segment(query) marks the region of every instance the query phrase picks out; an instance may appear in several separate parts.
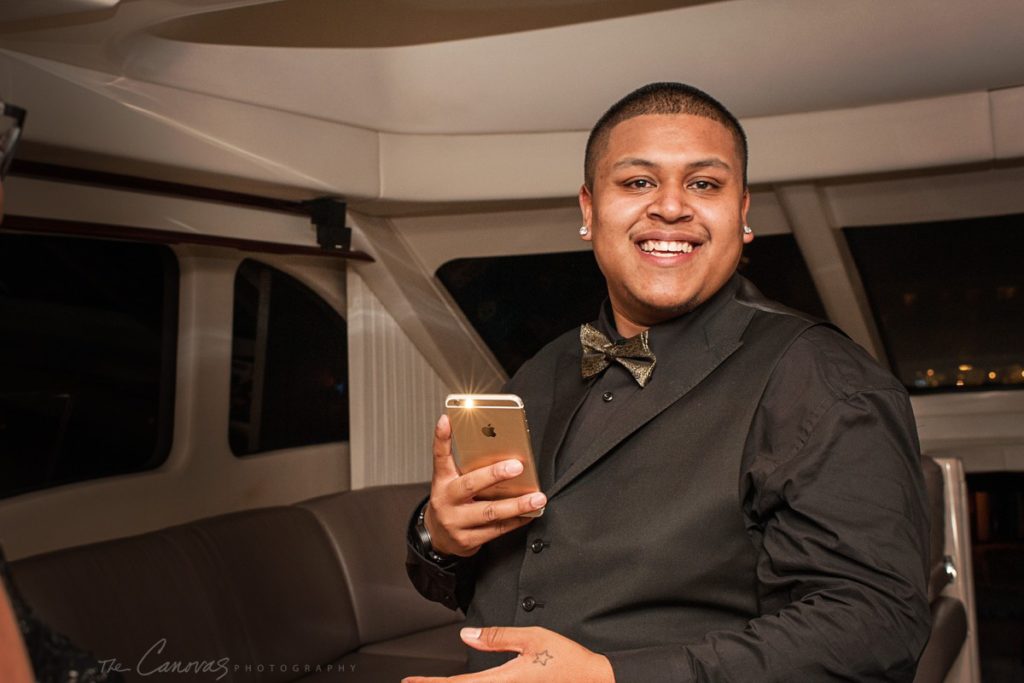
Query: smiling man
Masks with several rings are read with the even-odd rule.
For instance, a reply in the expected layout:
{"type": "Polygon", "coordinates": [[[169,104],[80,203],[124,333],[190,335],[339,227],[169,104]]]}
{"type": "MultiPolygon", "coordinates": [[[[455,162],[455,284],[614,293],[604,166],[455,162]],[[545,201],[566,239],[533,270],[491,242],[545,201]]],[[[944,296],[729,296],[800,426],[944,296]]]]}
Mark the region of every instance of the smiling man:
{"type": "Polygon", "coordinates": [[[749,201],[743,175],[744,145],[719,121],[690,113],[673,114],[647,114],[622,120],[606,134],[591,141],[592,177],[581,189],[580,202],[588,232],[582,238],[592,240],[595,255],[606,279],[617,331],[626,338],[697,308],[719,290],[737,269],[743,244],[752,240],[752,232],[743,233],[749,201]]]}
{"type": "Polygon", "coordinates": [[[608,285],[608,298],[595,322],[554,340],[520,370],[505,388],[524,399],[544,493],[497,501],[477,501],[474,494],[520,471],[514,460],[460,476],[452,462],[450,428],[443,416],[435,431],[432,494],[414,516],[409,538],[409,575],[423,595],[468,613],[462,639],[471,647],[470,672],[455,681],[911,681],[928,633],[929,613],[925,592],[927,519],[914,420],[903,386],[836,329],[765,299],[735,271],[744,245],[754,237],[747,225],[746,140],[739,122],[708,94],[679,83],[657,83],[640,88],[614,105],[595,125],[587,145],[580,235],[590,242],[608,285]],[[542,518],[520,516],[546,505],[542,518]]]}

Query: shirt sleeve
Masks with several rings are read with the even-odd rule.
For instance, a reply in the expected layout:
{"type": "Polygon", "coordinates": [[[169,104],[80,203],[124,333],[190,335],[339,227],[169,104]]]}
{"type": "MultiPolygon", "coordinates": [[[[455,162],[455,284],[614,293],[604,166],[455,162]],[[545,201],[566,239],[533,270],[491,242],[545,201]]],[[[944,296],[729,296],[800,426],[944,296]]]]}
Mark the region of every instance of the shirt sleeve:
{"type": "Polygon", "coordinates": [[[415,507],[407,527],[406,544],[406,571],[413,585],[419,593],[429,600],[440,603],[452,610],[461,609],[465,613],[473,594],[474,582],[474,558],[457,559],[446,565],[440,565],[432,561],[424,555],[415,531],[415,526],[419,511],[428,499],[424,499],[415,507]]]}
{"type": "Polygon", "coordinates": [[[758,551],[756,573],[760,616],[749,621],[743,630],[710,632],[699,643],[608,654],[618,683],[646,680],[708,681],[911,681],[931,626],[926,594],[928,518],[915,426],[906,391],[853,344],[826,330],[802,336],[773,373],[748,438],[739,489],[749,536],[758,551]]]}

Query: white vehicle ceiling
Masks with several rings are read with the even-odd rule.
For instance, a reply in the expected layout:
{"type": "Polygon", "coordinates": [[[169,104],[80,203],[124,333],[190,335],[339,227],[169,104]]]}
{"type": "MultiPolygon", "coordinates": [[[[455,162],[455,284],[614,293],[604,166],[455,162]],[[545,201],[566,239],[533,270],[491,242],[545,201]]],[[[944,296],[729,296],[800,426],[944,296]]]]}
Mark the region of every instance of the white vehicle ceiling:
{"type": "MultiPolygon", "coordinates": [[[[754,183],[961,164],[1020,156],[1012,144],[999,142],[1014,137],[1013,119],[1024,84],[1024,4],[1017,0],[789,1],[439,0],[278,0],[123,0],[94,11],[79,11],[86,0],[62,0],[69,13],[24,19],[24,8],[0,10],[0,91],[13,101],[34,88],[16,71],[24,66],[77,85],[189,137],[235,155],[243,166],[256,158],[270,182],[374,198],[459,200],[570,196],[577,185],[580,136],[612,101],[642,83],[679,79],[704,88],[726,103],[750,127],[754,183]],[[887,162],[882,158],[894,142],[879,138],[870,158],[834,165],[835,137],[851,129],[839,113],[874,107],[875,117],[862,136],[881,126],[913,127],[938,115],[937,139],[963,128],[963,140],[944,150],[911,137],[912,146],[928,146],[932,156],[887,162]],[[502,191],[496,184],[440,193],[410,175],[423,172],[415,160],[444,154],[456,170],[505,155],[520,176],[539,152],[549,153],[554,169],[531,186],[502,191]],[[375,168],[375,182],[349,182],[330,162],[290,158],[259,139],[283,134],[304,125],[308,136],[349,138],[321,154],[345,153],[360,172],[375,168]],[[279,121],[264,120],[251,131],[223,130],[208,120],[237,120],[246,107],[283,115],[279,121]],[[785,156],[799,152],[788,119],[802,132],[820,133],[812,165],[785,156]],[[908,101],[932,104],[898,112],[884,108],[908,101]],[[203,116],[189,122],[183,103],[203,116]],[[457,149],[468,138],[474,151],[457,149]]],[[[51,148],[84,148],[32,107],[28,138],[51,148]]],[[[200,161],[188,162],[171,152],[146,161],[228,175],[259,176],[257,172],[200,161]]],[[[104,141],[104,154],[132,158],[130,147],[104,141]]],[[[66,101],[49,85],[59,109],[93,106],[66,101]]],[[[30,92],[20,99],[43,105],[42,93],[30,92]]],[[[466,183],[465,172],[443,179],[449,183],[466,183]]]]}
{"type": "Polygon", "coordinates": [[[98,69],[110,74],[193,90],[382,131],[410,133],[481,133],[586,130],[610,102],[644,81],[684,80],[712,92],[743,118],[836,109],[1024,85],[1024,5],[1017,0],[904,0],[900,2],[814,0],[701,2],[616,0],[284,0],[277,2],[129,0],[112,12],[71,15],[0,25],[6,47],[98,69]]]}

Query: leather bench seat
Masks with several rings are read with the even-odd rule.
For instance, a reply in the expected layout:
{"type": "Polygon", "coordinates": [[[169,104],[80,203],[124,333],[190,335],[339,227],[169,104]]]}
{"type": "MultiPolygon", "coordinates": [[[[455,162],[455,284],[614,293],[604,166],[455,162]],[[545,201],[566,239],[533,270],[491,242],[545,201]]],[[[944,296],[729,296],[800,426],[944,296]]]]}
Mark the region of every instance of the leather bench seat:
{"type": "Polygon", "coordinates": [[[258,681],[394,681],[411,674],[449,675],[465,668],[465,650],[458,638],[459,615],[421,598],[407,580],[404,567],[404,533],[410,511],[428,490],[424,484],[372,488],[341,493],[294,505],[232,513],[137,536],[52,552],[11,563],[15,582],[40,619],[101,659],[117,659],[129,681],[185,680],[258,681]],[[167,670],[176,664],[226,672],[187,675],[167,670]]]}
{"type": "MultiPolygon", "coordinates": [[[[12,563],[13,579],[43,621],[103,659],[117,658],[130,681],[305,681],[389,682],[410,674],[449,675],[464,669],[466,650],[457,637],[461,616],[418,596],[406,577],[404,536],[410,510],[428,493],[426,484],[370,488],[331,495],[290,506],[252,510],[202,520],[138,536],[57,551],[12,563]],[[152,672],[176,662],[224,666],[225,676],[152,672]]],[[[964,604],[941,593],[950,579],[945,570],[943,471],[929,458],[923,458],[932,521],[929,592],[933,619],[931,638],[920,660],[915,683],[943,682],[968,633],[964,604]]]]}

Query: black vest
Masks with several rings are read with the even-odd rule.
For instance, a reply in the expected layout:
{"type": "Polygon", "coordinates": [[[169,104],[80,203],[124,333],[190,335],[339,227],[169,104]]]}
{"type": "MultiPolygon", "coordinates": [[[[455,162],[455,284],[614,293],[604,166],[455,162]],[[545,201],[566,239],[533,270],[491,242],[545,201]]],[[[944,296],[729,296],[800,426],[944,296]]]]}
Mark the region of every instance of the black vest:
{"type": "MultiPolygon", "coordinates": [[[[774,366],[792,342],[814,322],[764,299],[742,278],[724,304],[689,314],[697,317],[685,344],[667,359],[659,355],[655,381],[631,400],[626,411],[558,481],[554,481],[554,458],[588,385],[580,377],[578,332],[574,330],[551,343],[517,373],[506,389],[523,397],[548,505],[545,514],[526,527],[486,545],[475,558],[475,591],[468,613],[469,626],[545,626],[599,653],[698,642],[712,629],[740,630],[759,613],[755,573],[757,550],[739,499],[743,452],[751,422],[774,366]]],[[[470,651],[470,671],[494,666],[511,656],[470,651]]]]}

